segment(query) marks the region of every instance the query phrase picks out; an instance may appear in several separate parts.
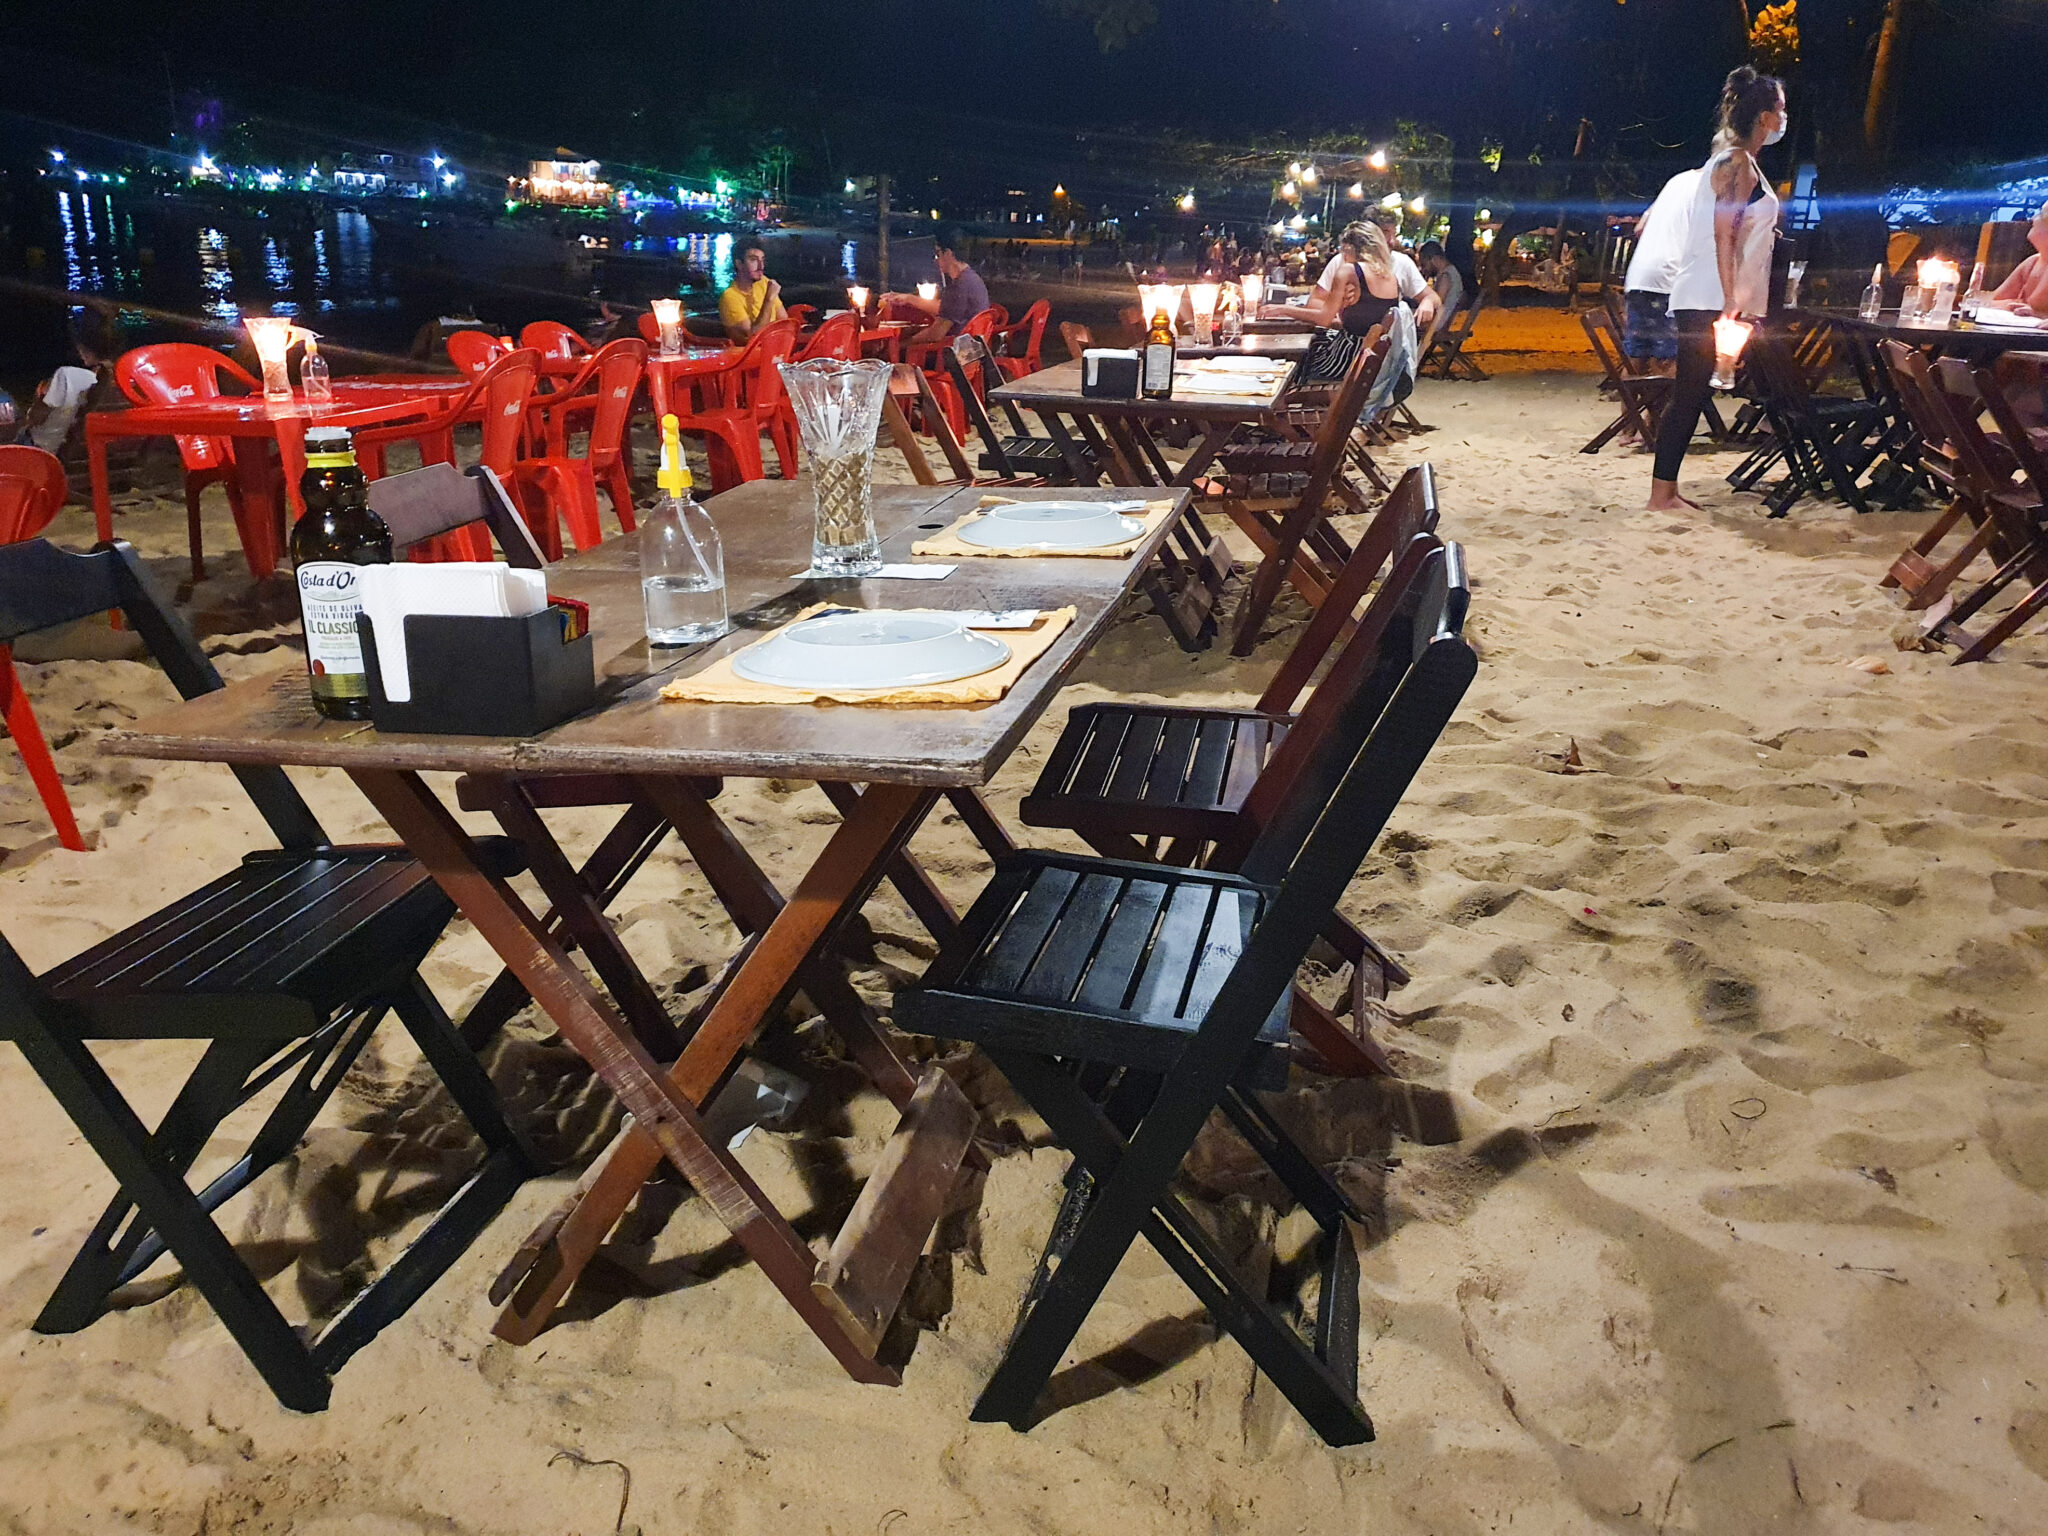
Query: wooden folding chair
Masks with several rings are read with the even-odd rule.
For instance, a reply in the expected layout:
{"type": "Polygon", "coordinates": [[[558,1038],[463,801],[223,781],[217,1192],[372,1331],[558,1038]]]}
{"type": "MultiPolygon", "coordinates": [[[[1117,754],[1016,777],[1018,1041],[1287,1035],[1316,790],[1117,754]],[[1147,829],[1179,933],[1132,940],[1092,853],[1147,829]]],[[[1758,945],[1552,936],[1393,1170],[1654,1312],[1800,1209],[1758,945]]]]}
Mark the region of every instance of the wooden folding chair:
{"type": "MultiPolygon", "coordinates": [[[[1762,495],[1769,516],[1782,517],[1804,496],[1834,494],[1861,513],[1871,509],[1860,478],[1876,459],[1882,445],[1883,412],[1877,401],[1813,394],[1791,343],[1760,328],[1750,343],[1745,361],[1785,465],[1785,475],[1762,495]]],[[[1754,472],[1745,467],[1730,475],[1730,483],[1744,490],[1737,477],[1754,479],[1754,472]]]]}
{"type": "Polygon", "coordinates": [[[1632,432],[1644,448],[1652,444],[1674,381],[1670,376],[1648,372],[1642,360],[1629,357],[1620,346],[1620,333],[1614,330],[1611,318],[1603,311],[1586,311],[1579,316],[1592,349],[1605,372],[1602,385],[1611,389],[1621,408],[1616,418],[1583,446],[1580,452],[1594,455],[1624,430],[1632,432]]]}
{"type": "MultiPolygon", "coordinates": [[[[333,846],[280,768],[233,769],[281,844],[39,977],[0,938],[0,1038],[12,1039],[121,1186],[33,1325],[41,1333],[75,1332],[99,1317],[112,1293],[170,1251],[282,1403],[305,1412],[327,1405],[331,1374],[422,1294],[469,1245],[534,1168],[506,1123],[488,1078],[417,972],[455,911],[423,867],[397,846],[333,846]],[[395,1012],[486,1149],[483,1163],[399,1260],[306,1344],[212,1220],[212,1213],[295,1147],[381,1021],[395,1012]],[[89,1049],[94,1039],[203,1039],[206,1050],[153,1132],[144,1124],[89,1049]],[[285,1090],[241,1157],[196,1193],[186,1178],[223,1119],[279,1081],[285,1090]]],[[[39,540],[0,549],[0,640],[115,608],[123,612],[184,697],[223,686],[195,638],[153,590],[134,551],[121,542],[75,556],[39,540]]]]}
{"type": "Polygon", "coordinates": [[[2010,553],[1988,579],[1952,608],[1929,632],[1963,647],[1954,664],[1984,660],[2048,604],[2048,465],[2048,461],[1990,369],[1974,370],[1962,359],[1944,358],[1932,365],[1936,387],[1947,400],[1961,455],[1981,473],[1992,468],[1995,450],[1976,420],[1979,409],[1989,410],[2016,472],[1985,499],[1985,507],[2010,553]],[[1981,635],[1974,635],[1964,626],[2006,587],[2022,579],[2033,585],[1981,635]]]}
{"type": "MultiPolygon", "coordinates": [[[[1942,512],[1893,562],[1880,586],[1898,588],[1906,594],[1908,611],[1926,610],[1938,603],[1979,556],[1989,550],[1996,565],[2013,553],[2003,542],[1997,522],[1988,513],[1987,498],[1999,492],[1999,476],[1980,454],[1964,458],[1946,398],[1934,385],[1925,355],[1889,338],[1881,344],[1880,357],[1903,415],[1911,425],[1917,450],[1917,473],[1949,502],[1942,512]],[[1935,554],[1949,533],[1966,524],[1970,532],[1961,545],[1937,563],[1935,554]]],[[[2009,469],[2009,462],[2001,457],[1997,470],[2009,469]]]]}
{"type": "MultiPolygon", "coordinates": [[[[1385,553],[1363,547],[1344,573],[1345,591],[1332,596],[1255,706],[1247,710],[1093,703],[1075,709],[1019,813],[1025,824],[1071,829],[1104,856],[1233,869],[1260,828],[1291,801],[1313,763],[1343,748],[1348,725],[1373,716],[1378,647],[1395,615],[1409,602],[1432,549],[1436,509],[1426,467],[1409,472],[1384,518],[1394,539],[1395,564],[1305,708],[1296,714],[1297,697],[1342,630],[1385,553]]],[[[1380,999],[1409,980],[1407,971],[1340,915],[1324,933],[1339,960],[1353,967],[1349,1031],[1305,992],[1297,995],[1295,1024],[1331,1071],[1351,1075],[1392,1070],[1371,1034],[1367,998],[1380,999]]]]}
{"type": "Polygon", "coordinates": [[[1131,1244],[1141,1233],[1328,1444],[1370,1440],[1373,1426],[1357,1396],[1357,1255],[1348,1222],[1360,1218],[1354,1204],[1291,1138],[1254,1092],[1281,1079],[1290,986],[1311,945],[1464,695],[1477,661],[1457,630],[1464,586],[1445,550],[1407,633],[1388,636],[1386,703],[1325,795],[1301,798],[1255,839],[1238,873],[1033,852],[1006,859],[917,987],[897,996],[898,1023],[919,1032],[978,1043],[1074,1155],[1077,1172],[1003,1358],[970,1417],[1028,1428],[1042,1392],[1131,1244]],[[1172,1187],[1184,1161],[1213,1112],[1219,1109],[1322,1228],[1312,1337],[1304,1340],[1261,1284],[1248,1283],[1172,1187]]]}
{"type": "Polygon", "coordinates": [[[1470,304],[1446,320],[1434,333],[1418,366],[1418,374],[1446,380],[1461,379],[1481,381],[1489,377],[1475,360],[1465,355],[1463,349],[1469,340],[1477,319],[1487,303],[1487,289],[1482,285],[1477,290],[1470,304]]]}
{"type": "MultiPolygon", "coordinates": [[[[982,338],[964,334],[943,352],[942,363],[974,431],[979,435],[983,447],[978,462],[979,468],[1006,479],[1033,477],[1050,484],[1074,484],[1075,476],[1059,446],[1051,438],[1032,435],[1017,405],[1006,401],[1001,402],[1011,428],[1009,435],[998,432],[985,402],[989,394],[1005,381],[1005,374],[982,338]]],[[[1084,444],[1080,452],[1090,454],[1084,444]]]]}
{"type": "Polygon", "coordinates": [[[1218,461],[1224,472],[1223,494],[1206,497],[1202,505],[1224,511],[1261,548],[1262,560],[1239,606],[1232,652],[1248,655],[1283,581],[1291,582],[1313,606],[1320,604],[1333,585],[1337,570],[1350,555],[1350,546],[1327,520],[1339,511],[1364,512],[1364,495],[1345,481],[1342,473],[1362,409],[1386,354],[1385,338],[1376,331],[1357,352],[1349,371],[1327,405],[1305,409],[1296,417],[1282,417],[1282,426],[1315,435],[1305,443],[1298,435],[1276,443],[1250,443],[1225,449],[1218,461]],[[1274,494],[1271,477],[1283,474],[1288,490],[1274,494]]]}

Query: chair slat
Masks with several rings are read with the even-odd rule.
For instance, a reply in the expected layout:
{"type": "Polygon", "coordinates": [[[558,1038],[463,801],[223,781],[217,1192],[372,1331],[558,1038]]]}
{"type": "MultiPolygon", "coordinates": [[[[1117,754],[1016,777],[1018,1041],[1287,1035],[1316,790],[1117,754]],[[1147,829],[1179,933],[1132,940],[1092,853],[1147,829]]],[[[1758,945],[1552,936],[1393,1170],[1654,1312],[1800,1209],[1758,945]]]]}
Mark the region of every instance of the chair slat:
{"type": "Polygon", "coordinates": [[[1199,940],[1206,925],[1216,892],[1213,887],[1202,885],[1181,885],[1172,892],[1131,1005],[1131,1011],[1150,1017],[1180,1018],[1183,1014],[1199,940]]]}
{"type": "Polygon", "coordinates": [[[1135,880],[1126,883],[1123,895],[1104,932],[1093,962],[1076,1000],[1081,1006],[1106,1011],[1128,1011],[1134,979],[1141,961],[1148,952],[1168,887],[1155,881],[1135,880]]]}
{"type": "Polygon", "coordinates": [[[1079,755],[1079,765],[1064,792],[1089,796],[1104,794],[1133,717],[1128,709],[1097,710],[1091,717],[1086,743],[1079,755]]]}
{"type": "Polygon", "coordinates": [[[1214,806],[1228,766],[1232,745],[1243,722],[1231,717],[1215,718],[1199,719],[1200,731],[1181,796],[1183,803],[1193,806],[1214,806]]]}
{"type": "Polygon", "coordinates": [[[1072,998],[1083,974],[1105,934],[1107,923],[1126,882],[1115,875],[1092,873],[1083,877],[1061,914],[1058,925],[1018,989],[1027,998],[1065,1002],[1072,998]]]}
{"type": "Polygon", "coordinates": [[[289,902],[318,877],[310,865],[281,861],[275,864],[244,866],[60,966],[42,979],[51,988],[136,992],[150,989],[165,966],[247,921],[251,914],[272,910],[281,902],[289,902]]]}
{"type": "Polygon", "coordinates": [[[1144,788],[1149,781],[1153,759],[1158,751],[1166,723],[1160,716],[1140,716],[1133,719],[1126,733],[1118,764],[1105,792],[1105,798],[1118,801],[1135,801],[1142,798],[1144,788]]]}
{"type": "Polygon", "coordinates": [[[1010,991],[1018,985],[1038,955],[1080,876],[1071,870],[1053,870],[1033,884],[1023,903],[999,930],[980,964],[970,973],[970,985],[991,991],[1010,991]]]}
{"type": "Polygon", "coordinates": [[[1167,720],[1142,796],[1151,803],[1172,804],[1180,802],[1198,731],[1199,719],[1190,715],[1179,715],[1167,720]]]}

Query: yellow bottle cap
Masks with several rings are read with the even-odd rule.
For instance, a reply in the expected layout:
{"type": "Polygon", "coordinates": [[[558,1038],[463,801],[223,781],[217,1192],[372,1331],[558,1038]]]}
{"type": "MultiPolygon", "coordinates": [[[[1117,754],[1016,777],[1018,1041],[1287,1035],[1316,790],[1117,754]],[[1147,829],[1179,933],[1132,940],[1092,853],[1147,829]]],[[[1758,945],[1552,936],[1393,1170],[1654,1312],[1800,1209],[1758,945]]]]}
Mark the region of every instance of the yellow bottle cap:
{"type": "Polygon", "coordinates": [[[666,413],[661,420],[662,441],[657,483],[663,493],[680,497],[692,487],[693,480],[681,447],[677,416],[666,413]]]}

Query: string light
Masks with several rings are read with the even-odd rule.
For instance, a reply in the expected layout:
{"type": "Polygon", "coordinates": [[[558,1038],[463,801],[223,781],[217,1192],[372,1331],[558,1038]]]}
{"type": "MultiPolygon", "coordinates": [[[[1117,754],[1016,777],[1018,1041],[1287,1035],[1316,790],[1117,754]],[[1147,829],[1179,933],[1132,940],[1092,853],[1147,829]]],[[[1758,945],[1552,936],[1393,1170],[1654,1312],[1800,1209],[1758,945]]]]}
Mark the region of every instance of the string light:
{"type": "Polygon", "coordinates": [[[1373,151],[1367,158],[1367,165],[1376,172],[1383,172],[1388,168],[1389,160],[1384,147],[1373,151]]]}

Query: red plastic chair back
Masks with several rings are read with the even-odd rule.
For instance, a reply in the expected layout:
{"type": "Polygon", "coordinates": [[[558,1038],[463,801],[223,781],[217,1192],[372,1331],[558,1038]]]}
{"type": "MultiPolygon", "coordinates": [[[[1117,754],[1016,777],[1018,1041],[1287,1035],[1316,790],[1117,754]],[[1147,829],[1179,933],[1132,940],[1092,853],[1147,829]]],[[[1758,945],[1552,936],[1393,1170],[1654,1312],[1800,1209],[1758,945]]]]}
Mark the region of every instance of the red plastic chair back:
{"type": "Polygon", "coordinates": [[[636,319],[637,328],[643,340],[652,348],[660,344],[659,322],[651,311],[642,313],[636,319]]]}
{"type": "MultiPolygon", "coordinates": [[[[246,387],[248,393],[261,395],[261,383],[229,358],[209,347],[188,343],[162,343],[136,348],[123,355],[115,365],[115,380],[125,396],[137,405],[174,405],[221,398],[220,377],[223,373],[246,387]]],[[[234,460],[229,439],[182,435],[175,440],[187,471],[218,469],[234,460]]]]}
{"type": "Polygon", "coordinates": [[[856,361],[860,353],[861,321],[859,315],[844,313],[826,319],[795,356],[795,360],[832,359],[856,361]]]}
{"type": "Polygon", "coordinates": [[[37,536],[54,519],[69,492],[63,465],[54,455],[31,445],[0,445],[0,544],[10,544],[37,536]]]}
{"type": "Polygon", "coordinates": [[[522,347],[505,353],[491,364],[479,378],[474,394],[481,397],[482,410],[480,463],[507,481],[511,479],[527,408],[531,398],[541,361],[537,350],[522,347]]]}
{"type": "Polygon", "coordinates": [[[601,468],[620,458],[636,392],[646,365],[647,346],[633,337],[611,342],[594,354],[596,406],[590,425],[587,455],[594,468],[601,468]]]}
{"type": "Polygon", "coordinates": [[[446,340],[446,348],[451,363],[462,372],[474,377],[482,375],[486,369],[512,351],[501,340],[479,330],[467,329],[449,334],[446,340]]]}
{"type": "Polygon", "coordinates": [[[742,408],[750,412],[756,421],[766,422],[778,411],[784,401],[784,392],[777,364],[789,359],[795,348],[798,331],[795,321],[785,320],[763,328],[750,339],[736,367],[741,393],[742,408]]]}
{"type": "Polygon", "coordinates": [[[581,335],[566,324],[549,320],[539,320],[526,325],[520,332],[519,341],[521,347],[538,350],[545,360],[562,361],[593,356],[593,350],[581,335]]]}
{"type": "Polygon", "coordinates": [[[1050,308],[1049,301],[1039,299],[1030,306],[1017,324],[1008,328],[1012,349],[1007,355],[1020,359],[1026,364],[1026,372],[1033,373],[1041,370],[1042,340],[1049,321],[1050,308]],[[1016,332],[1021,329],[1025,330],[1023,350],[1020,354],[1014,350],[1016,332]]]}

